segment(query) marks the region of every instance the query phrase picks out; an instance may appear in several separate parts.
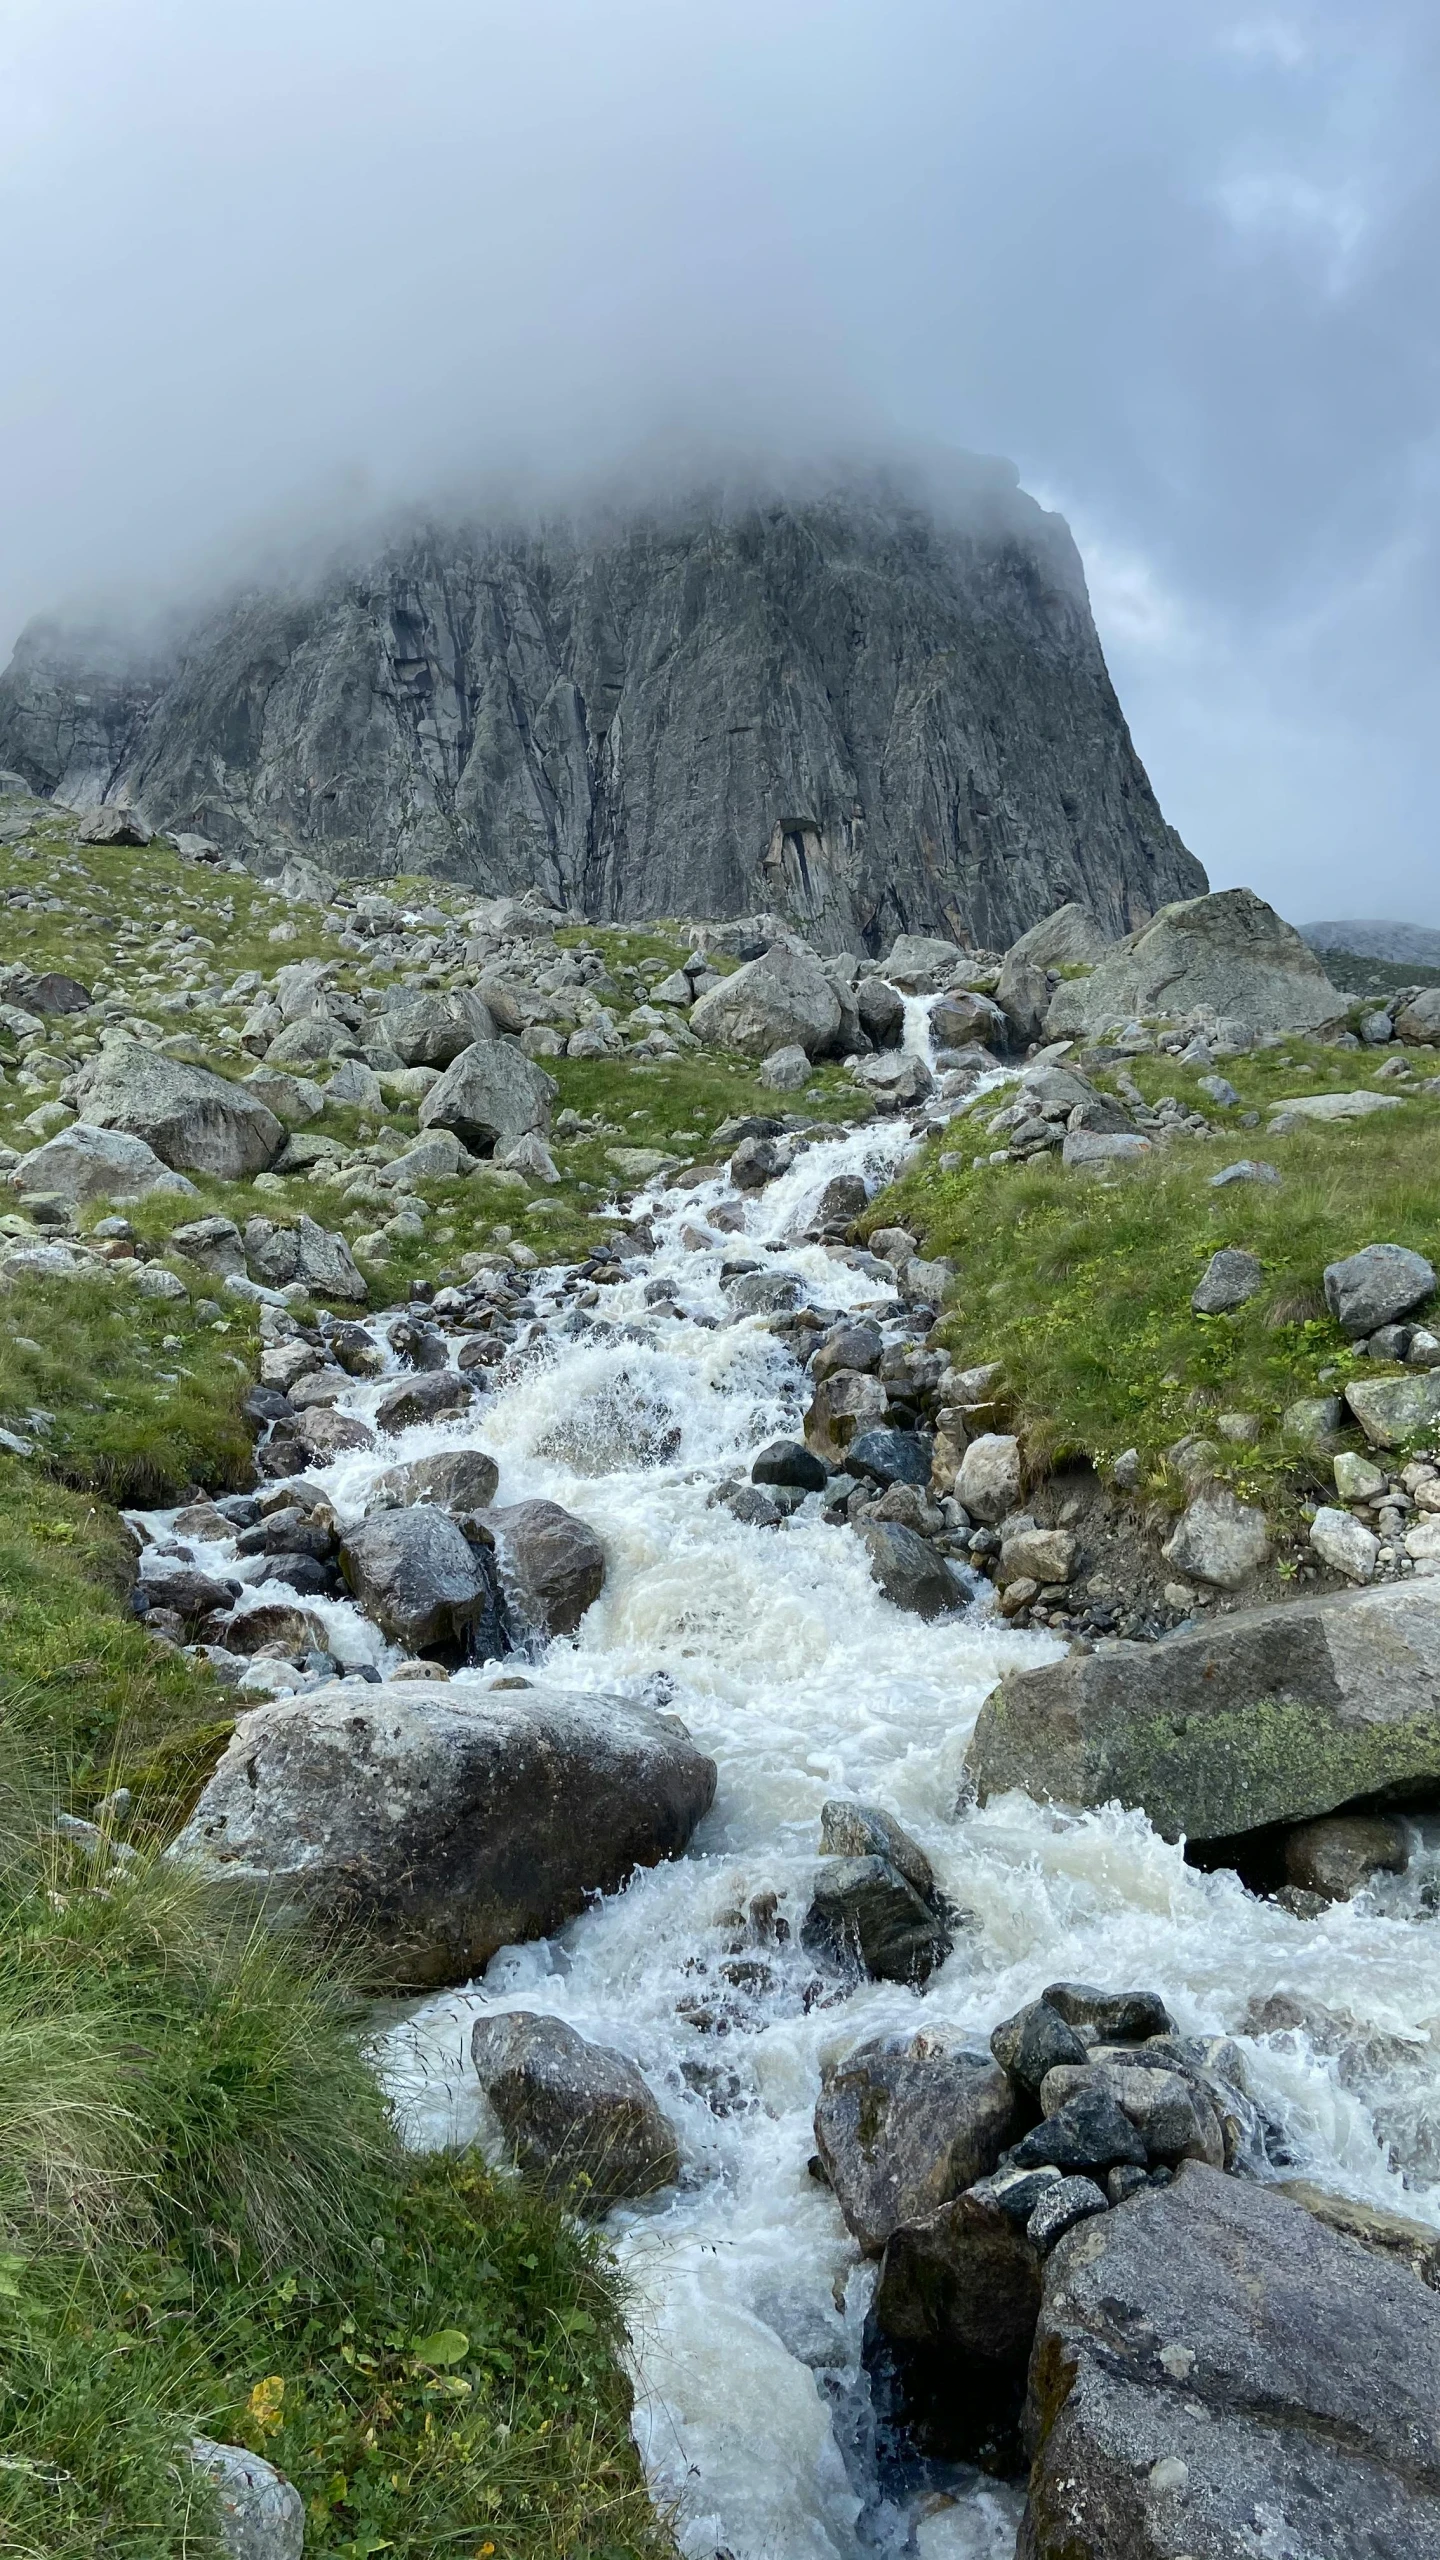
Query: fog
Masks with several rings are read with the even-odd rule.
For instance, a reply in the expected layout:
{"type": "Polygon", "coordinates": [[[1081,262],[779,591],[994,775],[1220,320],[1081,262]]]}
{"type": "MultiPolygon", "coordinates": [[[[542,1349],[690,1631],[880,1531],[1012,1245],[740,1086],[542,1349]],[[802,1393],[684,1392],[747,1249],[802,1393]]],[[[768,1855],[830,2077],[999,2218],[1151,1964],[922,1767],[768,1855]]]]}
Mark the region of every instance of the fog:
{"type": "Polygon", "coordinates": [[[1386,913],[1440,923],[1431,766],[1437,711],[1437,17],[1417,0],[1279,11],[1052,0],[728,0],[719,10],[663,0],[421,0],[405,13],[372,0],[10,1],[0,28],[6,273],[0,407],[0,653],[30,615],[105,592],[133,603],[323,545],[399,508],[502,488],[554,494],[621,472],[642,488],[728,456],[793,473],[843,455],[966,449],[1011,456],[1028,488],[1072,522],[1119,693],[1165,809],[1219,884],[1247,879],[1295,916],[1386,913]]]}

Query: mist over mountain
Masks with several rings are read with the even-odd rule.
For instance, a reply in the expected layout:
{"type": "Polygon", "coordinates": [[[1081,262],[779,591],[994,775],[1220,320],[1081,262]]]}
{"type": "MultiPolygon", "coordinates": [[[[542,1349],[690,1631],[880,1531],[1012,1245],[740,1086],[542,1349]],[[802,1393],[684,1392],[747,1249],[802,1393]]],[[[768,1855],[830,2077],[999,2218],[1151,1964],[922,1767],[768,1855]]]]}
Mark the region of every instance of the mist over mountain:
{"type": "Polygon", "coordinates": [[[1117,934],[1206,880],[1162,816],[1110,684],[1069,529],[1020,490],[1008,464],[965,460],[938,485],[873,471],[827,485],[750,487],[406,526],[301,579],[247,586],[189,624],[136,636],[41,621],[28,627],[0,684],[0,762],[72,806],[126,799],[155,826],[200,832],[266,871],[301,853],[349,876],[425,870],[493,892],[540,886],[554,902],[599,920],[782,909],[827,947],[879,947],[898,930],[930,930],[1000,947],[1066,899],[1082,899],[1117,934]]]}

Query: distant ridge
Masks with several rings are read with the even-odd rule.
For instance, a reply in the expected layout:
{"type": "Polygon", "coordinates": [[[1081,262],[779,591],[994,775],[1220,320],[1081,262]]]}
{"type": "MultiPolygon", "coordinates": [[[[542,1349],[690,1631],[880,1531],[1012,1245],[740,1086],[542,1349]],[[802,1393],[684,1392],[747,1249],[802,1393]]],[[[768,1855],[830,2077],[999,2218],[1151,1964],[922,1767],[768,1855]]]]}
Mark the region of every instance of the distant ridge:
{"type": "Polygon", "coordinates": [[[1428,967],[1440,966],[1440,930],[1394,921],[1367,919],[1349,919],[1309,923],[1298,928],[1304,940],[1317,952],[1342,951],[1372,959],[1428,967]]]}

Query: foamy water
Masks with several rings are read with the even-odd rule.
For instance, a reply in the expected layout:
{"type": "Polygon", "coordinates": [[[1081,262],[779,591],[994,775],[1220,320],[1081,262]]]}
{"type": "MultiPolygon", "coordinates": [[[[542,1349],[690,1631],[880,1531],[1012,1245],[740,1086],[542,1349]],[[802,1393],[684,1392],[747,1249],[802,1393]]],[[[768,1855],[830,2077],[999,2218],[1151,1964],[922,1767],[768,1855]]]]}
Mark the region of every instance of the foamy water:
{"type": "MultiPolygon", "coordinates": [[[[1232,1875],[1200,1875],[1136,1813],[1057,1814],[1018,1796],[957,1812],[965,1747],[981,1702],[1003,1668],[1053,1658],[1053,1638],[1006,1629],[983,1597],[928,1625],[886,1602],[851,1531],[823,1523],[815,1497],[781,1530],[744,1527],[708,1497],[769,1438],[797,1431],[810,1389],[786,1342],[751,1319],[710,1329],[693,1318],[729,1316],[719,1272],[742,1238],[685,1245],[724,1187],[651,1199],[658,1249],[593,1312],[643,1338],[567,1334],[544,1274],[532,1290],[546,1338],[463,1422],[408,1430],[312,1476],[351,1520],[380,1468],[451,1446],[482,1445],[500,1466],[499,1502],[545,1496],[580,1514],[604,1541],[607,1585],[575,1636],[543,1650],[544,1677],[564,1688],[666,1698],[720,1769],[717,1803],[683,1859],[644,1873],[550,1940],[501,1950],[478,1983],[428,1999],[380,2039],[376,2060],[415,2145],[463,2144],[482,2131],[467,2043],[478,2013],[516,2006],[553,2013],[636,2060],[678,2131],[684,2164],[680,2185],[609,2222],[632,2288],[637,2443],[691,2560],[854,2560],[877,2549],[937,2560],[1009,2560],[1020,2502],[1016,2491],[958,2474],[936,2496],[881,2497],[870,2464],[859,2336],[873,2278],[807,2165],[822,2061],[869,2035],[933,2022],[987,2036],[991,2025],[1058,1976],[1158,1988],[1184,2031],[1236,2031],[1251,2000],[1280,1990],[1362,2023],[1340,2053],[1291,2037],[1246,2040],[1254,2093],[1285,2128],[1297,2171],[1440,2225],[1433,1899],[1440,1890],[1440,1828],[1419,1835],[1410,1873],[1310,1923],[1247,1895],[1232,1875]],[[869,1983],[806,2010],[812,1967],[795,1946],[815,1875],[819,1806],[834,1793],[887,1805],[922,1842],[950,1899],[976,1917],[925,1992],[869,1983]],[[775,1894],[790,1943],[756,1945],[749,1904],[775,1894]],[[646,1282],[674,1279],[686,1312],[672,1318],[645,1304],[646,1282]]],[[[826,1181],[841,1171],[888,1179],[910,1139],[893,1121],[815,1145],[747,1208],[748,1245],[825,1307],[896,1311],[892,1289],[797,1240],[826,1181]]],[[[396,1657],[348,1603],[310,1601],[341,1661],[389,1664],[396,1657]]],[[[368,1415],[384,1381],[356,1382],[343,1408],[368,1415]]],[[[195,1552],[242,1575],[227,1545],[195,1552]]]]}

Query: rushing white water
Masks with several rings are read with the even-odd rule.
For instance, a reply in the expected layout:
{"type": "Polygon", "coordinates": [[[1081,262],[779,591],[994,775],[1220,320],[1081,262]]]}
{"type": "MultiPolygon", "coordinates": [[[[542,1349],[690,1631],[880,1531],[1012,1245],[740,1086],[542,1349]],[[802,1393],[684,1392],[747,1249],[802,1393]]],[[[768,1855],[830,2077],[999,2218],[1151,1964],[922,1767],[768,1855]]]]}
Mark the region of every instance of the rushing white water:
{"type": "MultiPolygon", "coordinates": [[[[682,1860],[639,1875],[552,1940],[502,1950],[480,1983],[426,2000],[381,2040],[378,2061],[414,2143],[463,2143],[480,2133],[468,2029],[485,2007],[547,2010],[635,2058],[678,2129],[685,2165],[679,2186],[611,2220],[633,2290],[638,2444],[691,2560],[853,2560],[876,2549],[938,2560],[998,2560],[1013,2549],[1018,2493],[963,2476],[887,2503],[868,2463],[859,2335],[871,2284],[830,2196],[806,2171],[822,2060],[871,2034],[933,2020],[987,2036],[992,2024],[1059,1975],[1158,1988],[1184,2031],[1236,2031],[1251,2000],[1281,1991],[1359,2023],[1349,2035],[1246,2038],[1255,2092],[1286,2127],[1297,2170],[1440,2224],[1433,1905],[1440,1892],[1440,1832],[1426,1832],[1408,1874],[1309,1923],[1248,1895],[1231,1874],[1201,1875],[1132,1812],[1060,1815],[1017,1796],[956,1814],[965,1745],[982,1699],[1004,1665],[1051,1658],[1054,1639],[1006,1630],[983,1599],[948,1620],[925,1625],[882,1599],[856,1537],[824,1522],[814,1498],[781,1530],[744,1527],[708,1498],[767,1439],[796,1428],[810,1391],[786,1343],[753,1320],[730,1321],[719,1269],[743,1240],[706,1229],[719,1187],[651,1201],[659,1247],[595,1311],[604,1327],[567,1335],[560,1314],[515,1376],[460,1423],[410,1430],[318,1476],[343,1519],[355,1518],[381,1465],[477,1441],[499,1462],[501,1502],[543,1495],[577,1511],[604,1540],[608,1581],[575,1638],[548,1646],[545,1677],[572,1689],[652,1694],[656,1678],[721,1773],[716,1806],[682,1860]],[[806,2010],[796,1935],[811,1893],[820,1804],[838,1792],[889,1806],[924,1845],[950,1898],[977,1916],[925,1993],[873,1983],[806,2010]],[[755,1943],[751,1898],[773,1892],[793,1932],[788,1944],[755,1943]],[[646,1303],[656,1279],[675,1282],[684,1314],[646,1303]]],[[[891,1172],[909,1135],[895,1122],[818,1144],[747,1207],[749,1249],[797,1276],[814,1304],[895,1312],[889,1286],[797,1240],[821,1188],[837,1171],[891,1172]]],[[[342,1661],[394,1659],[349,1603],[310,1601],[342,1661]]],[[[385,1383],[356,1384],[346,1409],[370,1411],[385,1383]]],[[[237,1571],[228,1547],[196,1554],[237,1571]]]]}

